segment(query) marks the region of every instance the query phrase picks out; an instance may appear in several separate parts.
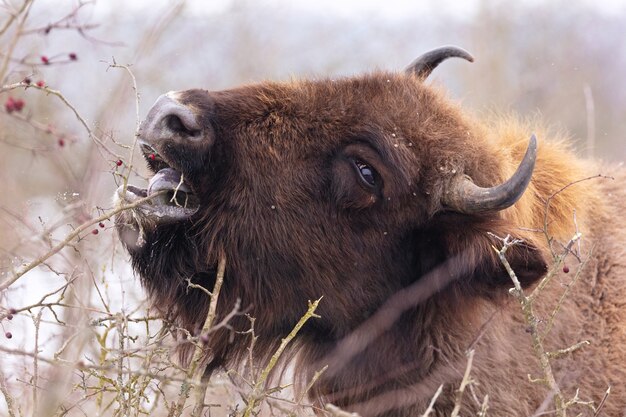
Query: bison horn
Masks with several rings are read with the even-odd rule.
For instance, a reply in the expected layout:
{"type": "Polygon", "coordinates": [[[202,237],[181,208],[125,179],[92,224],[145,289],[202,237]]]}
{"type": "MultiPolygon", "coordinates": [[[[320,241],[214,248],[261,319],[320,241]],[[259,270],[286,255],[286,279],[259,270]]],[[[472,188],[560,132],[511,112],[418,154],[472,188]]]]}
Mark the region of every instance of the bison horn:
{"type": "Polygon", "coordinates": [[[502,210],[511,206],[521,197],[528,185],[532,175],[536,159],[537,143],[534,133],[530,139],[529,144],[523,159],[512,177],[500,185],[489,188],[483,188],[474,184],[469,177],[461,175],[452,180],[448,189],[444,194],[442,198],[444,206],[459,212],[467,214],[475,214],[485,212],[502,210]]]}
{"type": "Polygon", "coordinates": [[[457,57],[462,58],[470,62],[475,61],[472,55],[463,49],[455,46],[445,46],[437,48],[425,53],[413,61],[405,70],[408,74],[412,73],[423,79],[427,78],[434,69],[442,62],[448,58],[453,57],[457,57]]]}

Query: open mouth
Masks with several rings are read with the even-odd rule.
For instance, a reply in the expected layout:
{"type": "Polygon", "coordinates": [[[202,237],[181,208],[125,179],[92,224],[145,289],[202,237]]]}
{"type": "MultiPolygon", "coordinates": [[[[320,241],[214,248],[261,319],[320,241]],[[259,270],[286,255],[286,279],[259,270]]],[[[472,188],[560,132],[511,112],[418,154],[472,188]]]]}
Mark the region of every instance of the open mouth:
{"type": "Polygon", "coordinates": [[[147,197],[154,196],[138,207],[145,215],[152,217],[159,221],[172,220],[180,220],[188,218],[197,212],[199,207],[199,200],[186,182],[182,173],[168,164],[150,145],[142,144],[142,150],[147,157],[150,168],[156,173],[149,181],[148,187],[144,189],[131,185],[119,187],[117,193],[120,199],[128,203],[132,203],[147,197]]]}

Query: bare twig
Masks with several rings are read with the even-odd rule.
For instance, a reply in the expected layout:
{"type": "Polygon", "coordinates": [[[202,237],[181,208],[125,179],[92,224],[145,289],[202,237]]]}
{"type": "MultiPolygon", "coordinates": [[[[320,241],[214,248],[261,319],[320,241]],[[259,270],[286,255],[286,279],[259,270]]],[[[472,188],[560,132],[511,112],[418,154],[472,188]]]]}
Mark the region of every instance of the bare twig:
{"type": "Polygon", "coordinates": [[[80,225],[65,237],[64,239],[45,254],[25,265],[20,269],[14,273],[12,277],[4,281],[0,286],[0,292],[6,289],[13,284],[25,274],[34,268],[40,265],[52,256],[60,251],[76,238],[80,236],[85,230],[93,225],[108,219],[123,211],[135,208],[152,199],[166,192],[166,189],[146,197],[139,199],[132,203],[120,206],[96,218],[90,220],[80,225]]]}
{"type": "Polygon", "coordinates": [[[543,345],[542,340],[537,324],[537,320],[533,311],[533,303],[531,298],[526,296],[516,275],[505,256],[508,249],[512,246],[521,242],[519,239],[512,239],[507,235],[502,241],[503,245],[501,249],[494,248],[506,270],[514,284],[514,288],[509,291],[519,302],[521,306],[525,321],[528,325],[530,334],[532,338],[532,346],[543,373],[543,378],[535,381],[545,384],[554,395],[557,416],[561,417],[566,417],[566,404],[560,389],[554,377],[549,360],[549,356],[543,345]]]}
{"type": "Polygon", "coordinates": [[[471,383],[470,374],[473,362],[475,352],[472,348],[467,354],[468,360],[464,375],[460,385],[456,392],[455,403],[454,407],[450,415],[452,417],[458,417],[461,408],[463,397],[464,392],[467,385],[471,383]]]}
{"type": "Polygon", "coordinates": [[[0,83],[3,83],[7,72],[10,59],[20,37],[20,32],[27,20],[33,0],[25,0],[22,6],[13,19],[10,18],[5,26],[0,33],[3,34],[13,22],[14,19],[17,19],[21,14],[22,18],[17,23],[17,27],[9,44],[6,50],[3,62],[0,68],[0,83]]]}
{"type": "Polygon", "coordinates": [[[0,29],[0,36],[4,35],[5,33],[15,20],[20,15],[32,4],[32,0],[25,0],[19,9],[12,13],[8,13],[9,16],[5,22],[4,26],[0,29]]]}
{"type": "Polygon", "coordinates": [[[357,413],[347,412],[332,404],[326,404],[325,406],[325,410],[329,412],[333,417],[359,417],[361,416],[357,413]]]}
{"type": "Polygon", "coordinates": [[[545,201],[545,206],[543,222],[543,229],[542,231],[548,243],[553,256],[553,257],[557,258],[552,248],[552,238],[549,232],[549,215],[550,207],[552,200],[562,192],[570,187],[582,182],[588,181],[589,180],[602,178],[607,179],[615,179],[612,177],[600,174],[595,175],[580,179],[569,183],[557,190],[548,197],[545,201]]]}
{"type": "Polygon", "coordinates": [[[551,352],[547,352],[548,357],[551,358],[559,358],[567,355],[574,352],[579,349],[584,347],[590,345],[590,341],[584,340],[566,348],[551,352]]]}
{"type": "MultiPolygon", "coordinates": [[[[129,172],[132,171],[135,151],[139,135],[139,129],[141,121],[139,114],[140,96],[138,91],[137,84],[135,76],[131,70],[129,65],[124,65],[116,63],[115,59],[113,57],[113,63],[109,64],[109,67],[114,68],[120,68],[125,70],[129,75],[132,81],[132,86],[135,98],[135,113],[136,111],[135,120],[135,132],[133,141],[129,152],[128,163],[127,165],[129,172]]],[[[124,176],[123,187],[125,193],[128,183],[128,176],[124,176]]]]}
{"type": "Polygon", "coordinates": [[[48,94],[58,97],[63,103],[67,107],[72,111],[77,119],[87,132],[90,139],[92,139],[99,147],[107,152],[111,156],[115,158],[119,158],[118,154],[108,148],[106,144],[94,133],[87,122],[78,111],[59,90],[55,90],[47,86],[43,86],[41,87],[37,85],[20,82],[15,84],[5,85],[0,88],[0,93],[20,88],[26,89],[31,88],[46,92],[48,94]]]}
{"type": "Polygon", "coordinates": [[[39,387],[38,389],[39,370],[38,361],[39,343],[39,339],[40,327],[43,310],[44,309],[40,309],[36,317],[37,318],[33,318],[35,327],[35,341],[34,352],[35,354],[33,362],[33,415],[37,415],[38,399],[38,395],[39,387]]]}
{"type": "Polygon", "coordinates": [[[428,417],[434,410],[434,405],[441,394],[443,389],[443,384],[441,384],[431,399],[429,404],[427,408],[421,417],[428,417]]]}
{"type": "Polygon", "coordinates": [[[15,409],[15,400],[9,391],[8,387],[6,383],[6,378],[2,369],[0,366],[0,391],[3,395],[5,399],[7,405],[9,417],[17,417],[18,415],[15,409]]]}
{"type": "Polygon", "coordinates": [[[250,417],[254,409],[265,394],[263,388],[271,372],[287,347],[296,336],[300,330],[309,319],[313,317],[320,317],[314,313],[321,300],[321,298],[311,303],[309,300],[308,310],[302,317],[287,336],[281,340],[281,343],[278,348],[272,356],[269,362],[264,369],[254,385],[251,395],[245,410],[244,409],[243,417],[250,417]]]}
{"type": "Polygon", "coordinates": [[[611,386],[609,386],[606,391],[603,397],[595,411],[593,417],[598,417],[600,414],[606,402],[606,401],[610,394],[611,390],[611,386]]]}
{"type": "MultiPolygon", "coordinates": [[[[201,343],[198,343],[195,348],[191,362],[186,373],[187,379],[182,385],[177,402],[170,411],[170,415],[177,416],[181,415],[192,388],[194,389],[195,399],[196,400],[192,412],[193,417],[199,416],[204,408],[204,401],[206,388],[203,383],[203,375],[207,364],[202,364],[205,351],[201,343]]],[[[208,311],[202,328],[199,335],[208,333],[212,326],[215,318],[219,293],[223,282],[226,264],[226,254],[221,254],[218,264],[218,269],[216,279],[212,292],[204,291],[210,296],[210,302],[208,311]]]]}
{"type": "Polygon", "coordinates": [[[565,249],[561,255],[557,256],[551,268],[546,275],[542,278],[537,286],[529,296],[530,302],[533,302],[541,293],[554,276],[561,266],[565,258],[570,251],[572,246],[580,239],[582,238],[582,234],[578,232],[573,236],[565,247],[565,249]]]}
{"type": "MultiPolygon", "coordinates": [[[[580,264],[570,283],[566,287],[547,321],[546,325],[544,330],[542,339],[544,339],[551,331],[555,321],[555,318],[568,295],[573,287],[577,282],[579,278],[582,273],[583,269],[587,262],[593,252],[593,248],[585,261],[580,264]]],[[[569,244],[567,245],[565,249],[567,251],[571,245],[571,239],[569,244]]],[[[551,271],[553,275],[558,266],[551,271]]],[[[565,254],[564,252],[563,257],[564,259],[565,254]]],[[[575,237],[579,235],[578,233],[575,237]]],[[[559,262],[557,265],[561,264],[559,262]]]]}

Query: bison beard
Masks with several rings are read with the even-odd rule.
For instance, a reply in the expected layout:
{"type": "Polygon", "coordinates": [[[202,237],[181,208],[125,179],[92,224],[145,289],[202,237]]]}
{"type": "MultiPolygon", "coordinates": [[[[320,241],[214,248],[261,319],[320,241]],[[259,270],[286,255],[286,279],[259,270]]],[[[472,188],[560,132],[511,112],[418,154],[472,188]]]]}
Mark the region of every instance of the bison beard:
{"type": "MultiPolygon", "coordinates": [[[[474,59],[460,48],[446,47],[426,53],[400,74],[376,73],[347,79],[259,84],[221,92],[190,90],[161,96],[140,127],[139,141],[154,176],[146,190],[131,186],[117,190],[117,199],[130,202],[152,194],[152,201],[117,216],[116,226],[155,308],[176,325],[195,334],[202,325],[210,302],[204,292],[189,288],[189,282],[213,289],[219,253],[229,258],[217,310],[219,321],[240,304],[255,320],[255,361],[265,361],[306,310],[306,301],[323,297],[318,312],[322,318],[307,321],[286,357],[295,360],[297,377],[304,382],[325,365],[330,366],[310,391],[316,403],[330,402],[365,416],[411,416],[421,414],[440,383],[447,392],[435,404],[436,415],[449,415],[470,347],[477,348],[473,372],[478,396],[489,394],[492,415],[530,415],[546,400],[546,392],[525,378],[537,369],[517,307],[506,296],[511,280],[493,250],[499,236],[511,235],[525,240],[507,251],[507,258],[525,288],[530,287],[545,274],[552,251],[542,232],[546,224],[550,238],[565,241],[574,233],[573,212],[581,229],[593,224],[588,241],[609,253],[615,249],[601,245],[602,222],[613,205],[623,204],[624,191],[601,185],[613,197],[601,200],[591,187],[573,182],[585,177],[593,165],[579,162],[559,141],[537,143],[522,124],[507,119],[483,124],[466,117],[440,92],[423,81],[447,57],[474,59]]],[[[626,342],[620,330],[604,333],[583,324],[582,313],[607,321],[623,318],[614,310],[597,308],[600,286],[616,284],[613,275],[605,274],[593,284],[586,279],[560,308],[567,325],[556,325],[545,343],[559,349],[586,338],[597,338],[610,345],[626,342]]],[[[608,385],[623,393],[624,356],[598,345],[576,360],[580,373],[568,361],[555,364],[564,391],[583,385],[585,397],[597,401],[608,385]],[[601,362],[606,373],[588,372],[601,362]]],[[[232,328],[213,333],[206,347],[209,374],[219,366],[240,366],[247,357],[249,320],[239,315],[231,321],[232,328]]],[[[607,413],[625,406],[619,394],[606,404],[607,413]]],[[[615,272],[624,271],[623,261],[603,260],[615,272]]],[[[603,275],[594,257],[585,271],[603,275]]],[[[465,413],[475,413],[479,406],[470,400],[464,406],[465,413]]],[[[546,289],[546,299],[560,296],[560,288],[546,289]]],[[[183,362],[189,359],[189,349],[181,348],[183,362]]],[[[539,307],[539,314],[549,315],[549,307],[539,307]]]]}

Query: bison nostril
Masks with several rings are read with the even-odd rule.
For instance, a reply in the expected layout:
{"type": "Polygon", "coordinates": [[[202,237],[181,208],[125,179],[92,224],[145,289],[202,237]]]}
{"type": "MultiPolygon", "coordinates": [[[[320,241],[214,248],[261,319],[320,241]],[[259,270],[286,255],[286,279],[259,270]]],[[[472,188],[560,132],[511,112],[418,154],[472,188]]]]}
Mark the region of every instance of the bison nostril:
{"type": "Polygon", "coordinates": [[[173,114],[165,116],[165,125],[171,132],[179,134],[183,136],[189,136],[194,137],[200,135],[200,130],[191,128],[185,125],[184,121],[177,115],[173,114]]]}

